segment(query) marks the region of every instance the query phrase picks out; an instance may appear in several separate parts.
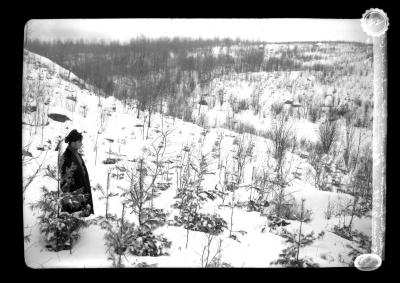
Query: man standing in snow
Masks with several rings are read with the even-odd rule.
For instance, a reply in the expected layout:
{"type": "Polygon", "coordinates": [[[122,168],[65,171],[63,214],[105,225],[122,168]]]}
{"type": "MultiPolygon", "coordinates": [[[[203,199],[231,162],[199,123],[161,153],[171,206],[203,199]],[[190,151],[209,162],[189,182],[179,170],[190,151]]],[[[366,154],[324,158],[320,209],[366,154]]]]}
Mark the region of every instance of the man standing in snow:
{"type": "Polygon", "coordinates": [[[64,141],[69,144],[61,158],[60,165],[60,169],[61,176],[60,185],[61,191],[67,195],[67,197],[63,198],[61,211],[72,213],[82,211],[80,215],[86,217],[94,213],[91,189],[87,169],[81,155],[78,152],[82,145],[83,136],[75,129],[68,134],[64,141]]]}

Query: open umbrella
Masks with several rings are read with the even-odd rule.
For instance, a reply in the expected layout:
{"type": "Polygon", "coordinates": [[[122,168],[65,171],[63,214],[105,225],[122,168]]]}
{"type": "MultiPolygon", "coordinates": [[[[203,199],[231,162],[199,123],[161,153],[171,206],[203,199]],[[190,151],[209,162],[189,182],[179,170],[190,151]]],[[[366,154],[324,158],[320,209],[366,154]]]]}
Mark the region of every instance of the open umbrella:
{"type": "Polygon", "coordinates": [[[51,109],[49,109],[48,113],[48,117],[55,121],[63,123],[69,120],[71,121],[71,119],[64,108],[58,107],[54,107],[51,109]]]}
{"type": "Polygon", "coordinates": [[[49,112],[48,117],[56,121],[64,123],[65,121],[72,120],[69,117],[64,114],[58,113],[50,113],[49,112]]]}

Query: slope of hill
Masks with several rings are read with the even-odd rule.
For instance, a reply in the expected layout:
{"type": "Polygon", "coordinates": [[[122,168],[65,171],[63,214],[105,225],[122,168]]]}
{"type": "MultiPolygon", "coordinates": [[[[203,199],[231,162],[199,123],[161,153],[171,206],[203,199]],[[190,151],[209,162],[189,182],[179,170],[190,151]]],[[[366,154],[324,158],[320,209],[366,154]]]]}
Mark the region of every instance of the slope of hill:
{"type": "MultiPolygon", "coordinates": [[[[136,118],[136,111],[112,97],[106,99],[95,94],[92,88],[84,83],[72,73],[41,56],[25,51],[24,66],[24,113],[22,118],[23,148],[34,157],[23,156],[24,198],[24,230],[30,241],[25,241],[25,259],[27,265],[34,268],[71,267],[113,267],[108,257],[104,236],[105,231],[95,224],[80,230],[80,238],[70,251],[53,252],[46,250],[43,236],[39,230],[37,213],[31,210],[28,205],[40,199],[41,185],[51,190],[57,190],[57,182],[47,176],[44,169],[48,166],[55,166],[58,154],[55,150],[57,143],[73,128],[83,133],[83,151],[92,186],[107,187],[107,171],[117,172],[116,166],[134,167],[131,161],[145,155],[160,139],[160,132],[171,131],[167,138],[165,157],[175,165],[177,158],[187,145],[197,156],[202,153],[210,155],[209,169],[213,174],[206,175],[202,186],[222,190],[221,177],[225,172],[218,165],[218,159],[212,155],[217,137],[222,135],[220,159],[228,162],[226,168],[232,167],[231,157],[237,138],[254,141],[254,153],[244,170],[243,178],[234,200],[241,203],[249,200],[250,191],[248,187],[252,182],[253,169],[260,170],[271,160],[271,141],[259,135],[240,134],[220,127],[217,121],[215,128],[205,129],[195,124],[155,113],[150,128],[145,127],[143,112],[140,118],[136,118]],[[62,122],[51,119],[51,112],[65,115],[70,119],[62,122]],[[116,164],[103,164],[107,158],[119,159],[116,164]],[[38,168],[42,168],[32,180],[38,168]]],[[[235,267],[273,267],[272,263],[288,245],[279,232],[268,230],[268,210],[263,213],[248,210],[244,207],[237,206],[232,209],[227,205],[231,196],[228,192],[224,205],[222,199],[208,200],[201,210],[206,213],[217,213],[228,222],[233,217],[233,230],[242,232],[236,233],[236,239],[229,236],[228,228],[216,237],[211,246],[212,253],[216,253],[218,240],[222,240],[221,261],[235,267]]],[[[312,219],[302,227],[304,233],[325,231],[324,236],[301,250],[302,256],[308,256],[322,267],[347,266],[351,261],[349,245],[356,247],[357,243],[345,239],[332,232],[333,226],[341,221],[340,217],[332,216],[327,220],[325,214],[331,202],[343,205],[353,199],[351,195],[317,189],[308,177],[309,164],[297,151],[288,153],[290,164],[289,172],[299,171],[299,176],[286,189],[298,203],[304,197],[306,208],[312,210],[312,219]]],[[[164,236],[172,242],[168,254],[156,257],[125,255],[125,267],[134,267],[143,262],[160,267],[202,267],[201,256],[207,241],[206,232],[190,231],[188,245],[186,249],[187,230],[182,227],[167,224],[155,230],[155,234],[164,236]]],[[[164,180],[170,183],[170,187],[154,200],[154,207],[166,211],[171,222],[178,214],[178,209],[172,207],[177,188],[176,170],[171,167],[171,177],[164,180]]],[[[280,95],[274,99],[274,86],[280,84],[272,78],[275,73],[259,73],[266,78],[259,81],[266,95],[261,96],[262,107],[268,109],[275,99],[283,99],[280,95]]],[[[315,125],[307,120],[296,124],[297,132],[312,140],[316,140],[315,125]]],[[[354,218],[354,228],[370,236],[372,220],[368,217],[354,218]]],[[[93,191],[95,214],[91,219],[105,214],[105,202],[99,191],[93,191]]],[[[119,187],[129,187],[128,179],[111,178],[110,192],[121,193],[119,187]]],[[[109,200],[109,212],[120,216],[122,208],[121,198],[117,196],[109,200]]],[[[231,89],[241,89],[234,94],[249,97],[251,90],[246,90],[246,80],[242,86],[234,85],[231,89]]],[[[287,231],[297,231],[300,222],[288,219],[287,231]]],[[[137,216],[128,212],[125,219],[137,224],[137,216]]],[[[222,85],[226,88],[229,82],[222,80],[217,82],[213,94],[222,85]]],[[[216,106],[207,114],[227,118],[213,113],[221,110],[216,106]]],[[[260,129],[266,124],[261,121],[260,129]]],[[[246,114],[241,113],[244,120],[246,114]]],[[[62,143],[62,151],[66,146],[62,143]]]]}

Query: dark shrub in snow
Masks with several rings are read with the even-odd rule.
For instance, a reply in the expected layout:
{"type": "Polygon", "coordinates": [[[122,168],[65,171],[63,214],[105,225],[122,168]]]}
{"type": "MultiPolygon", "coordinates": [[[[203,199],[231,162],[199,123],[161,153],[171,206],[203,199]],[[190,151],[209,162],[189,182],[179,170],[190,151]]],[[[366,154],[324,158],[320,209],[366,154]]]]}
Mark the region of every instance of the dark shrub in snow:
{"type": "Polygon", "coordinates": [[[31,205],[31,209],[40,211],[42,213],[39,217],[39,228],[41,233],[45,238],[46,248],[50,250],[57,251],[66,249],[70,249],[73,242],[79,239],[79,235],[78,232],[81,227],[85,227],[88,225],[84,220],[80,218],[80,212],[70,214],[66,212],[60,212],[57,218],[58,210],[58,205],[59,199],[57,195],[57,191],[49,191],[46,187],[42,187],[42,196],[39,201],[31,205]]]}
{"type": "Polygon", "coordinates": [[[86,226],[85,221],[81,219],[75,214],[70,214],[66,212],[61,212],[58,218],[49,219],[46,221],[41,223],[41,231],[44,235],[47,243],[46,248],[50,250],[57,251],[64,249],[70,249],[73,242],[79,240],[79,229],[86,226]]]}
{"type": "Polygon", "coordinates": [[[158,235],[154,235],[150,230],[138,227],[135,231],[134,240],[128,248],[129,252],[137,256],[159,256],[167,254],[167,249],[169,249],[171,245],[170,241],[163,237],[158,235]]]}
{"type": "Polygon", "coordinates": [[[108,158],[102,162],[104,163],[102,164],[114,164],[119,161],[121,160],[117,158],[108,158]]]}
{"type": "Polygon", "coordinates": [[[166,223],[166,219],[167,215],[162,209],[158,209],[144,208],[141,212],[141,221],[142,221],[141,225],[142,225],[150,230],[153,230],[164,225],[166,223]]]}
{"type": "Polygon", "coordinates": [[[273,102],[275,103],[271,104],[271,112],[276,116],[282,113],[283,109],[283,105],[281,103],[273,102]]]}
{"type": "Polygon", "coordinates": [[[309,268],[311,267],[312,268],[319,267],[318,263],[313,262],[312,258],[308,257],[306,257],[298,259],[296,258],[297,254],[297,251],[295,246],[289,246],[289,247],[283,250],[278,260],[271,262],[271,264],[275,265],[279,265],[285,267],[309,268]]]}
{"type": "Polygon", "coordinates": [[[315,236],[313,232],[304,235],[301,231],[301,225],[300,227],[300,231],[293,233],[289,232],[284,228],[281,235],[289,245],[287,248],[283,249],[281,253],[279,254],[279,258],[275,261],[271,262],[272,265],[278,265],[284,267],[301,267],[305,268],[310,267],[319,267],[319,265],[313,261],[313,259],[307,256],[299,257],[300,249],[307,246],[311,245],[316,239],[321,239],[324,235],[324,231],[315,236]]]}
{"type": "Polygon", "coordinates": [[[348,265],[353,266],[354,266],[354,262],[357,256],[361,255],[362,254],[366,254],[371,253],[371,246],[372,242],[371,241],[371,237],[360,232],[356,230],[352,231],[352,241],[357,243],[357,247],[352,246],[354,245],[347,244],[346,247],[350,248],[351,252],[348,254],[352,259],[351,263],[348,265]]]}
{"type": "Polygon", "coordinates": [[[319,140],[322,146],[322,149],[325,154],[329,153],[333,145],[338,139],[339,130],[337,122],[333,122],[328,120],[319,125],[319,140]]]}
{"type": "Polygon", "coordinates": [[[333,228],[333,233],[337,235],[350,241],[352,241],[354,233],[346,226],[342,226],[335,225],[333,228]]]}
{"type": "Polygon", "coordinates": [[[244,122],[240,121],[239,121],[235,124],[234,125],[233,130],[239,133],[240,134],[247,133],[255,135],[257,135],[257,131],[255,127],[249,123],[244,122]]]}
{"type": "Polygon", "coordinates": [[[267,217],[269,221],[268,222],[268,226],[270,231],[274,231],[277,230],[278,227],[284,227],[290,224],[291,223],[284,220],[285,219],[272,215],[268,215],[267,217]]]}
{"type": "Polygon", "coordinates": [[[249,109],[249,102],[245,99],[241,99],[243,100],[239,100],[238,107],[238,111],[247,110],[249,109]]]}
{"type": "Polygon", "coordinates": [[[209,214],[205,214],[199,213],[201,214],[190,214],[189,217],[189,221],[188,221],[182,217],[175,216],[175,223],[179,226],[183,224],[183,223],[187,223],[184,228],[194,231],[198,231],[215,235],[217,235],[223,232],[223,228],[227,228],[227,222],[216,214],[211,215],[209,214]]]}
{"type": "Polygon", "coordinates": [[[313,123],[317,122],[318,118],[319,119],[321,115],[320,111],[321,112],[320,108],[314,105],[311,105],[309,109],[309,114],[308,112],[309,118],[309,120],[313,123]]]}
{"type": "Polygon", "coordinates": [[[105,237],[105,246],[107,247],[108,259],[113,262],[113,267],[123,267],[122,259],[122,255],[124,255],[128,247],[134,239],[134,231],[135,225],[125,220],[124,219],[124,205],[123,210],[122,217],[118,219],[116,215],[110,215],[106,218],[101,216],[90,221],[94,224],[100,224],[101,228],[106,230],[105,237]]]}
{"type": "Polygon", "coordinates": [[[116,215],[111,215],[107,218],[103,217],[98,217],[91,222],[96,224],[100,224],[101,228],[106,230],[105,237],[106,243],[104,244],[108,247],[107,252],[109,255],[108,259],[113,261],[113,267],[123,267],[123,256],[128,252],[138,256],[158,256],[166,254],[167,249],[171,247],[171,242],[162,236],[154,235],[152,231],[146,226],[138,226],[124,219],[124,204],[123,206],[122,217],[118,219],[116,215]]]}
{"type": "MultiPolygon", "coordinates": [[[[292,204],[294,205],[288,206],[287,205],[286,209],[284,209],[283,216],[285,219],[292,220],[297,220],[297,216],[300,215],[301,211],[301,207],[299,203],[297,202],[296,202],[292,204]]],[[[306,208],[303,212],[303,218],[306,223],[310,221],[311,220],[312,212],[311,210],[307,209],[306,208]]]]}

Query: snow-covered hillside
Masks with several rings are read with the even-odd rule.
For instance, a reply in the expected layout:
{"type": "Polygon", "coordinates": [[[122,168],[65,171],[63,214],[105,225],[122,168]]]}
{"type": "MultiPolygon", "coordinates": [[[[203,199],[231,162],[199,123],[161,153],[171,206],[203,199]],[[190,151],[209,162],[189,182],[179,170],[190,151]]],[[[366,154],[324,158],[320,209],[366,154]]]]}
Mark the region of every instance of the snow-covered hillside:
{"type": "MultiPolygon", "coordinates": [[[[24,66],[24,87],[28,97],[26,101],[29,110],[22,117],[23,148],[33,156],[25,155],[23,167],[24,186],[30,181],[24,192],[24,233],[29,239],[25,244],[25,262],[31,268],[80,267],[113,267],[108,257],[104,236],[105,230],[94,224],[80,230],[80,239],[74,244],[71,252],[66,250],[57,252],[46,250],[43,235],[39,232],[38,212],[30,210],[29,205],[41,199],[41,186],[57,191],[57,182],[45,175],[45,167],[56,165],[59,152],[55,150],[58,141],[64,138],[73,128],[83,133],[83,155],[89,174],[91,186],[100,185],[106,187],[108,171],[118,165],[133,166],[131,161],[139,157],[160,139],[160,131],[172,131],[167,138],[165,157],[173,162],[187,144],[196,152],[201,152],[210,156],[210,170],[213,174],[205,176],[203,187],[221,189],[221,176],[224,170],[218,166],[218,158],[211,157],[215,141],[219,135],[223,137],[221,143],[221,161],[230,160],[235,139],[239,134],[221,127],[218,121],[224,108],[218,109],[219,102],[207,113],[209,121],[217,121],[214,126],[206,130],[195,124],[154,113],[149,130],[143,122],[143,112],[140,118],[136,118],[137,111],[112,97],[107,98],[99,97],[90,86],[86,85],[72,73],[41,56],[25,51],[24,66]],[[64,114],[70,119],[62,123],[48,116],[52,113],[64,114]],[[107,158],[120,159],[116,164],[103,164],[107,158]],[[39,92],[42,98],[36,98],[39,92]],[[29,180],[37,172],[36,177],[29,180]]],[[[321,267],[347,266],[351,261],[349,244],[356,248],[357,244],[332,233],[333,226],[342,220],[334,216],[326,220],[326,212],[332,203],[345,204],[354,198],[349,194],[318,190],[309,176],[310,165],[298,150],[287,153],[291,163],[290,173],[296,171],[299,177],[293,180],[286,189],[298,203],[305,199],[304,206],[312,211],[311,222],[301,224],[303,233],[318,233],[325,231],[323,236],[301,250],[301,257],[307,256],[321,267]]],[[[288,245],[279,231],[269,231],[267,224],[268,207],[264,212],[249,211],[245,206],[233,208],[233,230],[243,232],[236,234],[236,239],[229,237],[229,230],[225,229],[214,240],[211,246],[212,253],[216,252],[218,240],[222,240],[221,261],[233,267],[277,267],[271,264],[288,245]]],[[[154,233],[163,236],[173,243],[167,254],[158,257],[126,255],[124,262],[126,267],[134,267],[141,263],[153,264],[157,267],[202,267],[201,255],[207,241],[206,233],[191,230],[187,249],[186,245],[187,230],[181,226],[172,226],[168,221],[165,225],[156,229],[154,233]]],[[[271,157],[272,142],[264,137],[244,134],[244,139],[254,141],[254,154],[244,169],[244,176],[235,197],[238,202],[249,201],[253,170],[261,170],[271,157]]],[[[269,109],[274,100],[293,99],[289,93],[285,96],[270,85],[278,85],[273,72],[259,74],[263,94],[260,101],[264,109],[269,109]]],[[[154,200],[154,206],[168,213],[168,220],[173,220],[179,210],[172,207],[177,188],[176,173],[172,170],[170,187],[154,200]]],[[[307,120],[297,120],[294,125],[299,139],[304,138],[314,142],[317,138],[317,125],[307,120]]],[[[229,223],[232,211],[218,198],[213,201],[209,200],[201,210],[207,213],[217,213],[229,223]]],[[[229,88],[229,81],[220,80],[214,84],[213,93],[217,93],[220,86],[231,90],[237,87],[240,91],[226,95],[241,95],[248,99],[253,89],[246,80],[229,88]]],[[[257,129],[268,129],[268,112],[264,121],[243,111],[236,115],[241,119],[250,121],[257,129]]],[[[354,218],[353,228],[367,235],[371,236],[371,217],[354,218]]],[[[95,213],[90,219],[105,214],[105,201],[99,191],[92,191],[95,213]]],[[[120,196],[110,199],[109,212],[121,216],[122,205],[120,196]]],[[[119,187],[126,187],[130,183],[125,179],[111,178],[110,191],[120,193],[119,187]]],[[[285,228],[289,231],[299,230],[300,221],[288,220],[289,224],[285,228]]],[[[137,217],[129,211],[125,216],[131,223],[137,223],[137,217]]],[[[67,144],[62,143],[62,152],[67,144]]],[[[229,195],[224,202],[229,203],[229,195]]]]}

